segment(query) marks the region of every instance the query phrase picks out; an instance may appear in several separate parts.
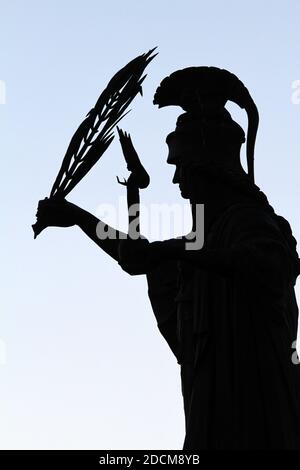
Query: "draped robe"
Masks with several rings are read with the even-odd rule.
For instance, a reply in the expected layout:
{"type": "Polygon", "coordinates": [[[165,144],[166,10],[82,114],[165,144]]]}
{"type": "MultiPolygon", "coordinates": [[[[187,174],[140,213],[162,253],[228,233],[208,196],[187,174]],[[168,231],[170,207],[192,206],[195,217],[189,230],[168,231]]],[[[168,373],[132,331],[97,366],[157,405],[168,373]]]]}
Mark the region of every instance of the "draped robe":
{"type": "Polygon", "coordinates": [[[225,210],[213,223],[207,233],[202,251],[206,254],[204,258],[196,252],[189,252],[189,261],[172,259],[162,262],[147,274],[149,298],[156,318],[159,330],[168,343],[180,366],[186,430],[183,450],[220,449],[300,449],[300,365],[293,359],[293,344],[297,336],[298,310],[294,290],[299,267],[299,260],[295,248],[278,223],[279,217],[260,204],[234,204],[225,210]]]}

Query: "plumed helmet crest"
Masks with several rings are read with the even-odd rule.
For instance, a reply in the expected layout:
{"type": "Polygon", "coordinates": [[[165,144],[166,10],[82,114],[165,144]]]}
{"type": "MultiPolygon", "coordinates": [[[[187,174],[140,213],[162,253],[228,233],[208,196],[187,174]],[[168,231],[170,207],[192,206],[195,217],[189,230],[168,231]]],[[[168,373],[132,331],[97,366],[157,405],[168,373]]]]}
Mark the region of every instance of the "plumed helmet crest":
{"type": "Polygon", "coordinates": [[[259,119],[258,110],[248,90],[238,77],[227,70],[214,67],[200,66],[202,67],[191,67],[176,71],[162,81],[155,93],[153,103],[159,106],[159,108],[172,105],[179,106],[188,113],[196,114],[205,117],[211,117],[215,115],[224,115],[225,105],[228,100],[234,102],[247,112],[248,120],[247,145],[247,159],[248,175],[254,184],[254,151],[259,119]]]}

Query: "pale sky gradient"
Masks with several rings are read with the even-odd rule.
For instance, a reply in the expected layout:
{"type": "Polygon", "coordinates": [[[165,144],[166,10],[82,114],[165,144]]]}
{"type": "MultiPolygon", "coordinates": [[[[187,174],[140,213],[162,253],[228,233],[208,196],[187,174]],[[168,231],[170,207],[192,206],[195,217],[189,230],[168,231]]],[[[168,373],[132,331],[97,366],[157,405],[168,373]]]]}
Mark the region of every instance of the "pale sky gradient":
{"type": "MultiPolygon", "coordinates": [[[[4,449],[182,449],[184,430],[179,367],[159,332],[148,300],[145,278],[128,276],[77,229],[49,229],[34,241],[31,226],[35,219],[37,201],[48,195],[70,138],[113,74],[135,56],[158,45],[159,54],[148,68],[148,76],[144,84],[144,98],[137,97],[121,127],[131,133],[134,143],[151,177],[151,186],[141,194],[143,203],[182,203],[178,189],[171,184],[173,169],[166,165],[167,150],[164,138],[174,127],[180,108],[158,109],[152,105],[153,94],[161,79],[178,69],[193,65],[212,65],[227,69],[238,75],[250,90],[260,112],[260,125],[256,150],[256,181],[266,193],[277,212],[289,220],[296,238],[300,240],[299,197],[300,104],[292,104],[292,83],[300,78],[300,4],[297,0],[281,1],[157,1],[45,0],[1,1],[0,56],[0,79],[6,83],[6,104],[0,104],[0,128],[2,225],[0,338],[7,350],[6,364],[0,365],[0,447],[4,449]]],[[[69,199],[96,214],[100,203],[117,205],[125,189],[116,183],[116,175],[126,176],[126,169],[117,138],[97,166],[70,195],[69,199]]],[[[245,127],[246,119],[243,112],[231,104],[232,115],[245,127]]],[[[118,228],[126,229],[126,213],[118,228]]]]}

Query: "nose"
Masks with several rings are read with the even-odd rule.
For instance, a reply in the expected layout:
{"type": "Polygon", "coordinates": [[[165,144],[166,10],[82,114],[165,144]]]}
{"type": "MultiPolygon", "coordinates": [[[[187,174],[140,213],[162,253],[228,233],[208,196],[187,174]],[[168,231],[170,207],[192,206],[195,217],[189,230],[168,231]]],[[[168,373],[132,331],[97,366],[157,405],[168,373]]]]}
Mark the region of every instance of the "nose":
{"type": "Polygon", "coordinates": [[[177,165],[176,168],[173,178],[172,183],[174,184],[178,184],[180,180],[179,175],[180,177],[180,169],[177,165]]]}

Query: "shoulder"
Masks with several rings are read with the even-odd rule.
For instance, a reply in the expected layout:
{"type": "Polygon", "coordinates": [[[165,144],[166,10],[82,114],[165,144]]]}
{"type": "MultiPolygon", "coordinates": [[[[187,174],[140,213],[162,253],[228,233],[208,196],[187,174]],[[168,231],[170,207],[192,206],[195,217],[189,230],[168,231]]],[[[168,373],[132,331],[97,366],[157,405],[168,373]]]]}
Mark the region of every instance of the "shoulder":
{"type": "Polygon", "coordinates": [[[222,215],[213,228],[215,230],[223,230],[235,237],[239,238],[248,235],[252,237],[261,235],[270,236],[283,240],[283,236],[276,215],[271,207],[268,208],[258,204],[236,204],[227,209],[222,215]]]}

